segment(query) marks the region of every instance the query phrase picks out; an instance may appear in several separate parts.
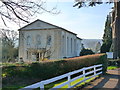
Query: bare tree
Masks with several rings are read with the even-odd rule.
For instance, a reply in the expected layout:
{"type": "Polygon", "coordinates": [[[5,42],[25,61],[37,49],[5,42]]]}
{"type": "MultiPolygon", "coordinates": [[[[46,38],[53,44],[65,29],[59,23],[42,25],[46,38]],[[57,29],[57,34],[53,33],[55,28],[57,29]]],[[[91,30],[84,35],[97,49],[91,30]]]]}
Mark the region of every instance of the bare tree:
{"type": "Polygon", "coordinates": [[[48,46],[47,41],[43,47],[42,47],[36,44],[35,44],[33,48],[32,49],[31,44],[28,49],[28,50],[30,53],[34,53],[36,60],[37,61],[44,61],[45,59],[49,59],[55,52],[56,47],[54,47],[54,50],[52,46],[53,45],[49,45],[48,46]]]}
{"type": "Polygon", "coordinates": [[[0,0],[0,12],[1,20],[3,21],[4,25],[8,26],[6,24],[6,20],[9,20],[14,22],[18,24],[22,21],[28,23],[30,18],[36,14],[40,14],[44,12],[53,13],[51,14],[56,14],[60,13],[56,10],[56,7],[55,7],[50,10],[48,10],[45,6],[46,2],[45,2],[41,0],[0,0]]]}
{"type": "Polygon", "coordinates": [[[77,6],[78,8],[85,7],[90,7],[88,6],[93,7],[97,5],[103,4],[105,2],[106,3],[110,3],[108,4],[119,1],[117,0],[75,0],[75,4],[72,6],[75,7],[77,6]]]}
{"type": "Polygon", "coordinates": [[[8,44],[10,46],[15,47],[16,42],[18,41],[18,33],[16,31],[12,30],[5,29],[1,29],[0,31],[3,41],[4,41],[8,42],[5,44],[8,44]]]}
{"type": "Polygon", "coordinates": [[[3,62],[8,61],[14,61],[17,56],[18,58],[18,49],[16,44],[18,40],[18,33],[17,32],[12,30],[13,31],[9,30],[2,29],[0,32],[1,33],[1,37],[2,43],[1,42],[2,46],[2,60],[3,62]]]}
{"type": "Polygon", "coordinates": [[[101,43],[99,42],[97,42],[95,46],[95,53],[100,53],[101,43]]]}
{"type": "Polygon", "coordinates": [[[37,48],[34,49],[35,51],[37,61],[41,60],[42,61],[46,60],[44,59],[49,59],[53,54],[55,50],[54,49],[53,51],[51,46],[48,47],[47,43],[46,46],[43,48],[39,48],[35,49],[37,48]],[[39,52],[40,56],[38,58],[37,55],[39,52]]]}

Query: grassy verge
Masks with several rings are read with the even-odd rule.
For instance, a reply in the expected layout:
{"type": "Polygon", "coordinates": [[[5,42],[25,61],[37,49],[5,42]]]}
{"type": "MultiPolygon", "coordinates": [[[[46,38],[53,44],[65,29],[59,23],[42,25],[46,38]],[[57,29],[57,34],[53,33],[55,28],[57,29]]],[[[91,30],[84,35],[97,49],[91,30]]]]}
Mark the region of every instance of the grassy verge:
{"type": "MultiPolygon", "coordinates": [[[[45,86],[46,89],[52,88],[57,86],[61,84],[66,82],[68,80],[64,80],[54,83],[46,85],[45,86]],[[52,87],[51,88],[51,86],[52,86],[52,87]]],[[[72,84],[70,85],[74,85],[79,82],[83,80],[85,78],[80,78],[76,80],[70,83],[72,84]]],[[[94,79],[95,79],[95,77],[93,78],[87,80],[87,81],[77,85],[76,87],[78,87],[82,85],[86,85],[84,84],[87,83],[94,79]]],[[[66,86],[64,86],[60,88],[68,88],[68,85],[64,85],[66,86]]],[[[87,78],[88,78],[88,77],[87,76],[87,78]]]]}
{"type": "Polygon", "coordinates": [[[118,68],[118,66],[109,66],[108,65],[107,70],[113,70],[118,68]]]}
{"type": "Polygon", "coordinates": [[[119,68],[120,68],[120,59],[113,59],[115,60],[111,59],[108,59],[109,62],[108,63],[109,67],[108,65],[107,70],[113,70],[119,68]]]}
{"type": "MultiPolygon", "coordinates": [[[[45,86],[45,90],[47,90],[51,88],[55,87],[68,81],[65,79],[60,81],[59,81],[46,85],[45,86]]],[[[77,86],[74,87],[76,88],[86,84],[87,83],[88,83],[96,78],[94,77],[92,78],[87,80],[87,81],[77,85],[77,86]]],[[[79,82],[83,80],[85,78],[80,78],[76,80],[72,82],[71,81],[71,85],[74,85],[79,82]]],[[[68,89],[68,85],[66,85],[60,88],[60,90],[61,90],[61,88],[64,90],[65,89],[66,90],[67,87],[68,89]]],[[[38,88],[34,90],[39,90],[41,88],[38,88]]],[[[88,78],[87,76],[86,78],[88,78]]],[[[59,90],[58,88],[57,90],[59,90]]],[[[98,76],[97,75],[97,77],[98,77],[98,76]]]]}

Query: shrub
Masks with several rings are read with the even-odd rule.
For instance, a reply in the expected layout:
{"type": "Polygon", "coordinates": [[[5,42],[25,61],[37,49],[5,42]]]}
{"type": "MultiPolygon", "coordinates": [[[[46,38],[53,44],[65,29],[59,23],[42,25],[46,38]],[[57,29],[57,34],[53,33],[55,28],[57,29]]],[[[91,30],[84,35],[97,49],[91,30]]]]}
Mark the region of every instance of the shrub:
{"type": "Polygon", "coordinates": [[[109,60],[108,63],[109,66],[116,66],[120,67],[120,59],[115,59],[113,60],[109,60]]]}
{"type": "Polygon", "coordinates": [[[95,54],[92,50],[83,48],[80,53],[80,56],[88,55],[95,54]]]}
{"type": "MultiPolygon", "coordinates": [[[[22,78],[23,82],[24,80],[24,78],[32,79],[33,78],[38,78],[39,80],[43,80],[51,78],[57,76],[70,72],[75,70],[80,69],[84,67],[86,67],[98,64],[103,64],[103,69],[104,67],[103,71],[105,72],[107,67],[106,61],[107,59],[106,54],[96,54],[94,55],[88,55],[79,57],[71,58],[60,60],[56,60],[52,61],[52,60],[41,62],[37,62],[24,66],[11,66],[3,67],[3,75],[5,72],[6,76],[5,78],[4,76],[3,80],[3,82],[6,77],[13,77],[13,78],[16,77],[22,78]]],[[[35,83],[34,81],[33,83],[35,83]]]]}

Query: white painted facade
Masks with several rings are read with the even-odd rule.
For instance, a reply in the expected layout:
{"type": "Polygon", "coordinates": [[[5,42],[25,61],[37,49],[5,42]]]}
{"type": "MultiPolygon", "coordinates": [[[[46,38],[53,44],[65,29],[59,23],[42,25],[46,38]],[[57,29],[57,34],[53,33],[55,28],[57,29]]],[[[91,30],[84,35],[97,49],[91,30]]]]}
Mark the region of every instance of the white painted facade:
{"type": "Polygon", "coordinates": [[[50,59],[61,59],[67,57],[65,58],[79,56],[79,54],[82,48],[81,39],[77,37],[77,35],[76,34],[65,29],[51,24],[40,20],[37,20],[33,22],[20,29],[19,30],[19,60],[22,57],[24,61],[35,61],[38,57],[40,60],[40,56],[42,55],[41,51],[46,49],[49,50],[50,50],[51,54],[49,58],[50,59]],[[35,52],[38,51],[37,56],[36,56],[35,52]]]}

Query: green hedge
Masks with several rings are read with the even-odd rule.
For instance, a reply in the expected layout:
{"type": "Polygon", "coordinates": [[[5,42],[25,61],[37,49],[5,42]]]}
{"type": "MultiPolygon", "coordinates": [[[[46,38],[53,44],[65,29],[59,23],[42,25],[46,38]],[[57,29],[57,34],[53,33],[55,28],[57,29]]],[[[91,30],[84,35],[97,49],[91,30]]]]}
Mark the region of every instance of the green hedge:
{"type": "Polygon", "coordinates": [[[83,48],[80,53],[80,56],[89,55],[95,54],[91,49],[87,49],[83,48]]]}
{"type": "Polygon", "coordinates": [[[116,66],[120,67],[120,59],[116,59],[114,60],[108,60],[108,65],[111,66],[116,66]]]}
{"type": "Polygon", "coordinates": [[[102,63],[104,68],[103,69],[104,73],[106,72],[107,68],[107,59],[106,54],[96,54],[94,55],[90,55],[84,56],[73,58],[66,59],[57,61],[58,60],[51,61],[53,60],[49,61],[40,62],[38,63],[39,62],[34,63],[24,66],[11,66],[3,67],[3,74],[7,74],[5,75],[4,76],[3,80],[4,82],[5,78],[10,77],[14,78],[15,77],[22,78],[24,82],[24,78],[30,78],[28,79],[37,78],[40,80],[43,80],[51,78],[57,76],[70,72],[75,70],[80,69],[84,67],[92,66],[93,65],[100,64],[102,63]]]}
{"type": "Polygon", "coordinates": [[[25,86],[38,82],[42,80],[49,79],[53,77],[61,75],[72,71],[80,69],[84,67],[87,67],[98,64],[103,64],[103,72],[105,73],[107,69],[107,58],[106,54],[97,54],[93,55],[88,55],[74,58],[70,58],[62,60],[54,60],[53,62],[53,60],[41,62],[37,62],[30,64],[14,64],[11,66],[6,65],[8,66],[3,66],[2,69],[2,78],[3,76],[2,82],[3,88],[9,87],[12,86],[25,86]]]}

